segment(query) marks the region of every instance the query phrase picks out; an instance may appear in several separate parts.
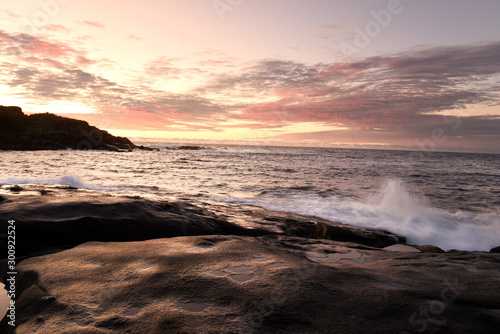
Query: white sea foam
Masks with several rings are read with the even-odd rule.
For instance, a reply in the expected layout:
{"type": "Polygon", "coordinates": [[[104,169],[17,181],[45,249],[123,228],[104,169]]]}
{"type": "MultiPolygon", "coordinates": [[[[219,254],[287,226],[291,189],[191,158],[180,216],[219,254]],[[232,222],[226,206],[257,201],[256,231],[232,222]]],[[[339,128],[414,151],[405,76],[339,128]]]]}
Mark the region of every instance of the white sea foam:
{"type": "Polygon", "coordinates": [[[312,194],[268,194],[264,197],[251,199],[233,199],[216,198],[228,202],[250,204],[270,209],[314,216],[351,225],[369,228],[386,230],[407,237],[409,244],[423,245],[428,244],[435,245],[447,250],[452,249],[484,251],[488,251],[492,248],[500,245],[500,217],[499,213],[477,214],[461,211],[454,213],[428,206],[424,197],[410,192],[400,180],[390,180],[384,186],[373,198],[367,201],[363,201],[337,196],[323,197],[312,194]]]}
{"type": "Polygon", "coordinates": [[[214,146],[214,150],[158,152],[136,150],[129,153],[74,151],[52,151],[0,152],[0,184],[20,184],[38,183],[63,184],[80,188],[113,191],[114,195],[141,196],[152,198],[191,197],[202,198],[216,196],[218,200],[252,204],[272,209],[318,216],[348,224],[388,230],[406,236],[411,244],[433,244],[446,248],[485,250],[500,245],[499,163],[500,155],[436,154],[427,156],[425,160],[407,167],[409,152],[395,151],[343,150],[312,148],[214,146]],[[397,180],[384,183],[389,177],[402,177],[409,187],[397,180]],[[385,184],[373,198],[365,199],[381,184],[385,184]],[[419,193],[429,194],[433,207],[419,193]]]}
{"type": "Polygon", "coordinates": [[[84,182],[79,176],[75,175],[68,175],[57,179],[55,178],[39,179],[41,178],[10,178],[0,179],[0,184],[15,184],[19,185],[28,184],[56,184],[70,186],[82,189],[97,190],[109,191],[118,190],[117,188],[108,187],[96,185],[84,182]]]}

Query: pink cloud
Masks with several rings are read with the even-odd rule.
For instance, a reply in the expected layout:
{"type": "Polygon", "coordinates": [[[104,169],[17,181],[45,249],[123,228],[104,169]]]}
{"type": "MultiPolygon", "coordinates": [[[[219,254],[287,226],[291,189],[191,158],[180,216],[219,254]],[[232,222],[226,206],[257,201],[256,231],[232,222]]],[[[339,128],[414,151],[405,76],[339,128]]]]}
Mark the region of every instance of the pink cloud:
{"type": "Polygon", "coordinates": [[[72,117],[84,120],[88,122],[92,125],[106,129],[138,130],[161,131],[189,131],[196,130],[197,126],[177,120],[175,118],[176,113],[164,114],[152,112],[149,108],[141,107],[123,107],[115,106],[111,107],[102,108],[101,112],[93,114],[71,114],[72,117]]]}
{"type": "Polygon", "coordinates": [[[70,50],[64,45],[60,44],[56,44],[50,43],[26,34],[19,34],[17,35],[9,34],[1,30],[0,31],[0,41],[8,44],[4,47],[9,51],[16,54],[19,49],[34,56],[43,57],[51,57],[55,58],[67,55],[70,50]]]}
{"type": "Polygon", "coordinates": [[[17,19],[22,17],[22,16],[16,13],[9,11],[5,10],[1,11],[4,12],[8,17],[17,19]]]}
{"type": "Polygon", "coordinates": [[[45,58],[45,59],[38,58],[34,57],[27,57],[22,59],[24,60],[24,61],[31,64],[46,65],[50,66],[48,67],[63,68],[64,66],[64,64],[58,61],[50,59],[45,58]]]}
{"type": "Polygon", "coordinates": [[[3,35],[0,32],[0,41],[9,42],[13,41],[12,40],[10,37],[3,35]]]}
{"type": "Polygon", "coordinates": [[[61,57],[67,55],[69,50],[65,47],[61,45],[52,44],[39,40],[32,40],[27,44],[27,48],[32,50],[36,54],[43,56],[52,57],[61,57]]]}
{"type": "MultiPolygon", "coordinates": [[[[84,51],[77,50],[63,43],[57,43],[51,42],[26,34],[8,34],[0,29],[0,45],[1,49],[0,54],[13,57],[17,59],[22,59],[31,64],[35,63],[48,65],[54,67],[61,68],[63,62],[65,65],[72,64],[82,66],[96,63],[96,61],[88,59],[84,51]]],[[[65,27],[57,25],[51,27],[59,31],[64,31],[65,27]]]]}
{"type": "Polygon", "coordinates": [[[105,25],[92,21],[85,20],[80,23],[91,27],[92,27],[100,29],[105,29],[106,27],[105,25]]]}
{"type": "Polygon", "coordinates": [[[96,64],[97,62],[97,61],[86,58],[88,57],[78,55],[76,58],[76,62],[80,65],[87,65],[96,64]]]}
{"type": "Polygon", "coordinates": [[[54,24],[50,24],[41,28],[44,30],[55,32],[66,33],[70,33],[71,31],[72,30],[62,25],[54,24]]]}
{"type": "Polygon", "coordinates": [[[143,38],[136,36],[132,34],[129,34],[127,38],[130,40],[142,41],[143,39],[143,38]]]}
{"type": "MultiPolygon", "coordinates": [[[[295,123],[314,122],[326,125],[341,125],[347,127],[349,131],[326,131],[314,133],[289,134],[274,138],[278,140],[306,140],[310,142],[398,142],[409,146],[415,138],[427,138],[435,127],[442,127],[442,118],[431,113],[482,103],[499,104],[498,90],[490,83],[500,71],[500,43],[492,43],[480,47],[438,48],[421,52],[369,58],[354,63],[308,64],[283,60],[268,60],[254,61],[246,67],[220,74],[210,74],[197,68],[183,68],[178,65],[184,60],[161,57],[146,64],[145,71],[149,77],[160,76],[186,78],[202,73],[207,77],[211,75],[212,81],[188,93],[175,94],[155,89],[142,82],[135,85],[123,85],[91,72],[90,64],[111,65],[88,58],[86,53],[66,45],[24,34],[8,34],[0,29],[0,55],[5,61],[8,80],[3,83],[31,98],[46,101],[66,99],[93,107],[101,113],[93,115],[83,114],[81,118],[103,128],[134,130],[195,131],[197,130],[218,131],[225,128],[278,129],[295,123]],[[279,100],[271,103],[249,103],[262,94],[279,100]],[[221,121],[231,121],[228,126],[220,125],[221,121]],[[231,97],[239,97],[238,102],[231,102],[231,97]]],[[[485,132],[491,138],[490,145],[498,137],[499,118],[485,117],[472,120],[469,116],[467,125],[460,128],[461,135],[478,143],[485,132]]],[[[211,51],[197,65],[220,69],[235,64],[222,58],[214,58],[211,51]]],[[[64,26],[52,26],[53,31],[64,30],[64,26]]],[[[458,134],[454,141],[459,143],[458,134]]]]}
{"type": "Polygon", "coordinates": [[[204,67],[233,67],[235,66],[234,63],[228,60],[208,59],[206,59],[198,62],[199,66],[204,67]]]}
{"type": "Polygon", "coordinates": [[[174,62],[181,59],[177,58],[169,58],[161,57],[147,64],[145,70],[149,75],[154,76],[164,76],[172,78],[179,78],[182,76],[187,77],[194,74],[199,74],[204,72],[197,68],[182,68],[174,66],[173,63],[174,62]]]}

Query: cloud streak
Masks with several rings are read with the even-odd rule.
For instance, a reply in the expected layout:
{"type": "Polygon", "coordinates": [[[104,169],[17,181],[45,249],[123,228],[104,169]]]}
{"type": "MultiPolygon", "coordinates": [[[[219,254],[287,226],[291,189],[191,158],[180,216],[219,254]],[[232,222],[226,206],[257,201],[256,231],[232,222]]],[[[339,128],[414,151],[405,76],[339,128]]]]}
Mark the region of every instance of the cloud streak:
{"type": "MultiPolygon", "coordinates": [[[[332,142],[357,141],[361,142],[392,143],[404,141],[405,145],[411,145],[416,139],[428,137],[434,128],[446,126],[440,113],[452,110],[458,112],[472,106],[500,106],[500,42],[469,45],[412,49],[396,54],[372,57],[353,62],[309,64],[282,59],[265,59],[238,65],[211,53],[197,55],[193,60],[199,67],[180,67],[175,64],[183,59],[156,58],[144,64],[145,80],[141,83],[125,84],[113,81],[95,71],[100,61],[88,57],[86,52],[66,44],[43,39],[27,34],[11,34],[0,30],[0,53],[3,84],[21,96],[48,104],[55,101],[75,101],[89,106],[116,128],[143,130],[194,131],[223,131],[238,126],[249,129],[268,131],[278,140],[302,140],[332,142]],[[173,93],[151,84],[155,80],[175,80],[187,78],[200,81],[200,85],[189,92],[173,93]],[[309,132],[292,134],[278,132],[285,127],[302,123],[318,123],[327,126],[340,126],[349,130],[309,132]],[[218,66],[224,70],[215,70],[218,66]]],[[[468,138],[468,145],[499,145],[500,111],[494,115],[470,116],[464,113],[461,127],[448,135],[450,145],[461,143],[468,138]]],[[[89,21],[84,23],[101,29],[106,27],[89,21]]],[[[65,31],[65,26],[53,26],[56,31],[65,31]]]]}
{"type": "MultiPolygon", "coordinates": [[[[466,110],[469,106],[486,105],[498,106],[500,102],[499,88],[500,78],[500,42],[487,44],[441,47],[410,51],[394,55],[371,57],[358,62],[308,65],[291,61],[273,60],[263,60],[249,67],[239,75],[227,75],[221,76],[205,87],[203,91],[245,91],[249,96],[263,92],[275,95],[279,99],[273,102],[249,104],[237,117],[242,120],[286,125],[291,123],[314,122],[346,126],[350,128],[352,139],[360,136],[359,131],[364,131],[363,140],[368,140],[367,136],[378,142],[392,142],[403,139],[409,146],[418,139],[429,137],[434,128],[446,125],[439,113],[452,110],[466,110]]],[[[500,128],[499,112],[492,116],[485,115],[476,117],[461,116],[464,120],[463,125],[450,140],[465,136],[477,142],[488,145],[483,139],[487,137],[491,142],[490,146],[499,144],[500,136],[495,129],[500,128]]],[[[323,141],[338,141],[340,132],[320,132],[316,139],[323,141]]],[[[294,138],[299,141],[314,135],[304,134],[279,136],[275,139],[294,138]]]]}
{"type": "Polygon", "coordinates": [[[286,119],[294,122],[298,121],[345,122],[350,125],[361,123],[372,126],[393,125],[424,117],[428,114],[451,109],[461,109],[471,104],[484,103],[499,103],[498,88],[489,81],[495,79],[498,85],[500,70],[500,42],[486,45],[440,48],[384,57],[374,57],[353,63],[307,65],[290,61],[264,60],[250,67],[239,76],[226,75],[219,78],[204,89],[210,91],[218,91],[245,90],[252,94],[265,91],[282,97],[281,103],[263,104],[253,104],[246,109],[244,115],[249,118],[264,118],[277,107],[286,119]]]}
{"type": "Polygon", "coordinates": [[[106,27],[106,26],[97,22],[85,20],[86,21],[82,21],[81,24],[91,27],[99,29],[105,29],[106,27]]]}
{"type": "MultiPolygon", "coordinates": [[[[26,97],[49,104],[53,102],[64,101],[80,102],[93,108],[99,113],[101,117],[109,119],[108,124],[120,120],[124,124],[115,124],[118,128],[122,127],[127,128],[141,124],[148,129],[162,130],[171,125],[176,124],[187,130],[187,123],[181,123],[190,120],[193,124],[205,121],[210,122],[211,118],[224,111],[221,107],[202,97],[192,94],[174,94],[149,87],[139,86],[135,87],[125,86],[99,75],[94,74],[86,70],[86,66],[96,62],[87,58],[84,53],[65,45],[47,42],[25,34],[13,35],[0,31],[0,41],[1,49],[0,54],[10,60],[1,65],[5,74],[3,84],[15,90],[19,96],[26,97]],[[136,123],[131,122],[141,114],[145,121],[136,123]],[[147,117],[147,114],[157,115],[154,117],[147,117]],[[131,124],[126,124],[128,118],[131,124]]],[[[200,127],[196,124],[194,130],[200,127]]],[[[161,71],[158,75],[165,75],[161,71]]]]}

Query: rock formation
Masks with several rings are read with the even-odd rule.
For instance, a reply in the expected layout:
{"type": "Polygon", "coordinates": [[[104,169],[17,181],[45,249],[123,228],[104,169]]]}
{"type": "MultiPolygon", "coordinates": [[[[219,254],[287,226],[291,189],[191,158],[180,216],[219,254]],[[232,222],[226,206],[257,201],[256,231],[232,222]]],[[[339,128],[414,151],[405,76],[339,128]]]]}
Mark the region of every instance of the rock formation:
{"type": "Polygon", "coordinates": [[[134,145],[129,139],[122,137],[116,137],[103,130],[90,125],[84,121],[58,116],[48,113],[27,115],[23,113],[21,108],[17,107],[8,107],[0,106],[0,150],[62,150],[66,149],[87,150],[107,150],[111,151],[130,150],[134,148],[145,148],[134,145]]]}
{"type": "MultiPolygon", "coordinates": [[[[1,188],[0,228],[6,231],[6,219],[16,219],[16,240],[20,245],[16,281],[16,333],[318,333],[496,333],[500,325],[500,254],[484,252],[422,252],[404,244],[404,238],[385,232],[356,228],[315,218],[232,204],[152,201],[139,198],[117,197],[101,192],[41,185],[29,185],[16,192],[7,187],[1,188]]],[[[10,318],[4,317],[0,324],[0,333],[13,333],[15,328],[7,324],[10,318]]]]}

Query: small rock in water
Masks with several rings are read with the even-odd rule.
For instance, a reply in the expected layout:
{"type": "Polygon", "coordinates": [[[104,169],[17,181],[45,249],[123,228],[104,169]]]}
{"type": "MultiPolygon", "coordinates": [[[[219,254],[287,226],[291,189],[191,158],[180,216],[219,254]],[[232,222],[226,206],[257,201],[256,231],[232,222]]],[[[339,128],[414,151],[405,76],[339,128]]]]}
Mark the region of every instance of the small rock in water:
{"type": "Polygon", "coordinates": [[[186,146],[181,146],[176,149],[178,150],[198,150],[203,149],[203,147],[188,145],[184,145],[186,146]]]}
{"type": "Polygon", "coordinates": [[[24,189],[20,187],[21,186],[15,185],[13,186],[12,186],[8,189],[12,192],[20,192],[24,189]]]}

